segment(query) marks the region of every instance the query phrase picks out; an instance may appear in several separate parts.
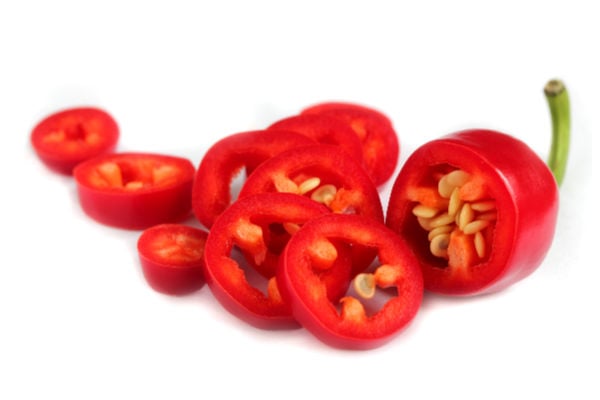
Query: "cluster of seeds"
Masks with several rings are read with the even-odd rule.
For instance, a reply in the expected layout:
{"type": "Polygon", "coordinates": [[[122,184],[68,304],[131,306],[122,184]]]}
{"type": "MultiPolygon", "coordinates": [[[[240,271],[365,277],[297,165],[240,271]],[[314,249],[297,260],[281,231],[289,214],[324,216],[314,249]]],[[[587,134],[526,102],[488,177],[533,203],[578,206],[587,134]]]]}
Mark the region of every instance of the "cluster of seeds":
{"type": "Polygon", "coordinates": [[[137,190],[147,186],[164,183],[169,179],[173,179],[173,174],[176,172],[174,167],[167,165],[144,163],[140,161],[136,163],[136,169],[131,166],[124,168],[130,171],[135,171],[135,173],[126,174],[123,167],[116,162],[109,161],[101,164],[93,171],[93,177],[95,184],[99,187],[104,187],[121,188],[127,190],[137,190]]]}
{"type": "Polygon", "coordinates": [[[438,182],[438,192],[443,200],[439,203],[445,207],[435,207],[419,203],[412,209],[412,213],[416,216],[421,227],[427,231],[430,244],[430,251],[434,256],[442,258],[449,259],[449,248],[451,244],[451,236],[458,231],[472,239],[476,255],[482,260],[486,255],[486,239],[485,230],[493,227],[493,223],[496,219],[496,206],[495,201],[485,197],[483,193],[474,197],[464,195],[466,185],[471,183],[471,175],[462,170],[455,170],[442,176],[438,182]]]}
{"type": "Polygon", "coordinates": [[[312,191],[310,198],[314,201],[329,206],[335,198],[338,189],[332,184],[327,184],[321,185],[321,180],[317,177],[310,177],[301,181],[299,184],[287,177],[274,177],[274,183],[278,192],[283,192],[304,195],[312,191]]]}

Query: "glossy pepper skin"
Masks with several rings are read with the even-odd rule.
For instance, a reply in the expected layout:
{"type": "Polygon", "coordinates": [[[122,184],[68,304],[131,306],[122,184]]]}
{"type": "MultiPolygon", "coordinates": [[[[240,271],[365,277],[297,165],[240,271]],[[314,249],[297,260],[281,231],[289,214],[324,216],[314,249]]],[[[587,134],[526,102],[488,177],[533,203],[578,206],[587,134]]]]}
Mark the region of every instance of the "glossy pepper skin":
{"type": "Polygon", "coordinates": [[[523,142],[506,134],[489,130],[464,130],[427,143],[415,151],[406,162],[398,176],[391,191],[385,223],[393,230],[407,239],[419,260],[427,290],[448,295],[473,295],[499,291],[528,276],[541,264],[553,240],[558,210],[558,187],[551,172],[543,161],[523,142]],[[449,266],[448,260],[431,255],[427,234],[412,211],[420,198],[419,189],[430,188],[436,184],[436,174],[453,169],[459,169],[468,172],[480,189],[485,191],[495,205],[495,219],[486,236],[485,256],[464,267],[449,266]]]}
{"type": "Polygon", "coordinates": [[[317,114],[304,114],[291,116],[277,121],[268,127],[267,129],[287,130],[297,132],[309,137],[319,143],[339,146],[345,150],[348,154],[356,160],[362,160],[363,155],[362,144],[358,136],[349,124],[338,118],[332,116],[317,114]]]}
{"type": "Polygon", "coordinates": [[[208,232],[194,227],[180,224],[158,224],[147,229],[139,236],[137,244],[138,254],[144,277],[149,285],[158,292],[170,295],[184,295],[200,289],[205,283],[203,273],[203,253],[208,232]]]}
{"type": "Polygon", "coordinates": [[[337,118],[352,128],[362,144],[363,162],[366,169],[376,186],[381,186],[391,178],[399,159],[400,149],[399,139],[391,120],[382,112],[359,104],[339,102],[325,102],[310,106],[302,110],[300,115],[323,115],[337,118]]]}
{"type": "MultiPolygon", "coordinates": [[[[244,266],[238,255],[236,258],[236,250],[240,250],[255,258],[257,264],[261,264],[265,259],[279,258],[281,249],[278,242],[275,246],[271,243],[270,230],[274,229],[279,233],[283,224],[303,225],[307,221],[321,215],[330,213],[326,207],[300,195],[285,193],[264,193],[243,198],[236,201],[218,217],[209,232],[204,251],[204,273],[207,284],[217,300],[231,313],[249,324],[262,329],[280,329],[297,328],[298,324],[292,315],[288,304],[281,298],[275,278],[275,270],[271,275],[259,280],[258,284],[268,281],[266,290],[261,290],[251,273],[252,266],[244,266]]],[[[351,271],[350,251],[340,251],[339,254],[343,255],[328,272],[321,275],[318,279],[327,287],[328,295],[334,298],[345,294],[351,271]]]]}
{"type": "Polygon", "coordinates": [[[143,230],[158,224],[181,221],[191,213],[191,200],[192,186],[195,170],[193,164],[185,158],[161,154],[145,153],[112,153],[91,158],[77,165],[73,171],[80,204],[85,213],[98,222],[115,227],[134,230],[143,230]]]}

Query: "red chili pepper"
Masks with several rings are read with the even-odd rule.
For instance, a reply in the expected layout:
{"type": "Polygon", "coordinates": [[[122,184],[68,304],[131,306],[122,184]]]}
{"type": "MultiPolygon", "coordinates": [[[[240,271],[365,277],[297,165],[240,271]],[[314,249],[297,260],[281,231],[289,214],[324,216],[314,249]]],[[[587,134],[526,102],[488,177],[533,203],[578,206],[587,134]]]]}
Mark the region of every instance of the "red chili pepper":
{"type": "MultiPolygon", "coordinates": [[[[326,206],[333,212],[338,213],[363,215],[383,223],[384,219],[381,202],[377,190],[369,176],[359,163],[338,146],[321,144],[301,147],[283,152],[259,165],[246,180],[239,194],[240,198],[253,194],[268,192],[285,192],[303,195],[326,206]]],[[[354,266],[355,273],[360,272],[369,265],[375,255],[372,250],[357,246],[353,252],[354,266]]],[[[262,268],[268,268],[269,273],[274,270],[274,266],[263,265],[262,268]]]]}
{"type": "MultiPolygon", "coordinates": [[[[307,221],[329,212],[326,207],[302,196],[286,193],[265,193],[239,199],[223,212],[216,220],[209,233],[205,249],[205,276],[209,287],[221,304],[230,312],[246,322],[261,328],[280,328],[297,327],[297,323],[291,314],[289,306],[280,296],[278,285],[273,274],[265,280],[252,273],[251,267],[240,264],[243,260],[236,256],[236,250],[245,252],[251,255],[257,264],[270,257],[279,258],[280,248],[271,246],[270,230],[289,232],[288,239],[307,221]],[[250,281],[257,279],[266,289],[252,285],[250,281]]],[[[349,279],[351,266],[349,254],[342,249],[328,248],[330,252],[338,252],[342,255],[334,262],[335,266],[327,265],[327,271],[319,275],[332,298],[338,297],[345,293],[349,279]]]]}
{"type": "Polygon", "coordinates": [[[117,153],[95,157],[78,165],[73,172],[77,185],[77,189],[81,206],[88,215],[99,222],[112,226],[129,229],[144,229],[161,223],[176,222],[188,216],[191,211],[191,192],[194,174],[194,166],[189,160],[178,157],[157,154],[135,153],[117,153]]]}
{"type": "Polygon", "coordinates": [[[192,292],[202,287],[205,281],[203,273],[204,257],[203,258],[205,244],[208,232],[189,226],[177,224],[160,224],[146,229],[140,236],[137,243],[138,252],[143,273],[149,285],[156,291],[167,294],[180,295],[192,292]]]}
{"type": "Polygon", "coordinates": [[[357,104],[334,102],[327,102],[314,105],[303,110],[301,115],[314,114],[333,116],[340,119],[350,126],[359,138],[362,144],[364,165],[376,185],[379,186],[386,182],[392,175],[398,162],[400,148],[398,138],[391,121],[386,115],[374,109],[357,104]]]}
{"type": "Polygon", "coordinates": [[[500,290],[529,275],[540,265],[551,244],[555,229],[558,205],[558,188],[552,173],[541,159],[523,142],[502,133],[486,130],[469,130],[456,133],[428,143],[416,150],[405,163],[392,189],[385,223],[392,229],[405,237],[417,255],[423,272],[426,290],[455,295],[478,294],[500,290]]]}
{"type": "Polygon", "coordinates": [[[360,140],[352,128],[345,122],[335,117],[326,115],[314,114],[307,114],[303,115],[296,115],[279,120],[271,125],[267,129],[287,130],[299,133],[309,137],[319,143],[325,144],[336,145],[342,148],[352,157],[357,160],[362,160],[362,145],[360,140]]]}
{"type": "Polygon", "coordinates": [[[47,116],[34,127],[31,134],[31,143],[39,158],[50,168],[64,174],[71,174],[74,167],[81,162],[95,156],[114,151],[119,135],[119,129],[114,119],[107,112],[97,108],[87,107],[67,109],[47,116]]]}
{"type": "Polygon", "coordinates": [[[236,175],[245,167],[248,174],[261,163],[266,160],[283,151],[296,147],[316,143],[312,139],[295,132],[276,130],[260,130],[239,133],[228,136],[218,141],[206,152],[199,165],[194,181],[192,193],[192,208],[196,218],[210,229],[216,218],[231,204],[231,184],[236,175]]]}
{"type": "Polygon", "coordinates": [[[368,349],[381,346],[404,329],[415,316],[420,306],[423,293],[423,281],[417,260],[405,241],[378,221],[355,215],[328,214],[308,221],[289,241],[282,256],[281,265],[277,272],[277,280],[283,297],[290,305],[294,316],[298,322],[323,342],[335,347],[354,349],[368,349]],[[372,272],[358,274],[353,280],[354,294],[350,291],[335,304],[327,297],[327,290],[318,278],[316,265],[330,264],[336,255],[327,250],[332,246],[332,242],[339,242],[351,245],[359,244],[377,249],[379,265],[372,272]]]}

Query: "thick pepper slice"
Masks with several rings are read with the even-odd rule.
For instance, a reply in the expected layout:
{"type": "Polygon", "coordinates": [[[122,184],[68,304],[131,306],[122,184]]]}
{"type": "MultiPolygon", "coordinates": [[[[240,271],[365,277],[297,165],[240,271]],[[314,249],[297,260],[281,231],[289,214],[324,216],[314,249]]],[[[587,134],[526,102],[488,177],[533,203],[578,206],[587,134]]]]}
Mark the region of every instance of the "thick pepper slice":
{"type": "Polygon", "coordinates": [[[51,114],[39,122],[33,129],[31,135],[31,143],[38,156],[47,166],[56,171],[65,174],[70,175],[76,165],[86,160],[99,155],[112,152],[116,146],[119,136],[119,128],[113,117],[107,112],[101,109],[93,107],[79,107],[67,109],[51,114]]]}
{"type": "Polygon", "coordinates": [[[145,279],[153,289],[164,294],[179,295],[190,293],[202,287],[204,283],[203,268],[204,259],[203,254],[208,232],[191,226],[176,224],[159,224],[145,230],[138,239],[137,246],[140,262],[145,279]]]}
{"type": "Polygon", "coordinates": [[[215,220],[232,202],[231,185],[236,175],[245,168],[248,173],[264,161],[286,150],[305,145],[314,144],[315,141],[304,135],[293,132],[273,129],[243,132],[227,136],[214,144],[205,154],[200,163],[193,183],[192,196],[192,209],[198,220],[209,229],[215,220]]]}
{"type": "Polygon", "coordinates": [[[192,163],[184,158],[159,154],[139,153],[115,153],[95,157],[77,165],[72,173],[76,181],[80,204],[85,213],[99,222],[116,227],[130,229],[144,229],[157,224],[180,221],[191,214],[191,192],[195,169],[192,163]]]}
{"type": "Polygon", "coordinates": [[[362,148],[364,165],[376,186],[381,186],[392,176],[399,159],[400,146],[398,137],[390,119],[383,113],[372,108],[357,104],[338,102],[326,102],[313,105],[301,111],[301,115],[328,115],[339,119],[351,127],[359,138],[362,144],[362,148]]]}
{"type": "MultiPolygon", "coordinates": [[[[253,194],[269,192],[285,192],[303,195],[326,206],[334,213],[362,215],[380,222],[384,221],[382,206],[377,190],[369,176],[359,163],[338,146],[321,144],[301,147],[283,152],[259,165],[247,178],[239,194],[240,198],[253,194]]],[[[372,249],[355,246],[353,253],[355,274],[368,267],[374,256],[372,249]]],[[[259,269],[272,273],[275,266],[264,263],[259,269]]]]}
{"type": "Polygon", "coordinates": [[[281,265],[277,272],[277,279],[283,298],[289,302],[294,316],[304,327],[325,343],[335,347],[350,349],[370,349],[383,345],[404,329],[415,316],[421,304],[423,292],[423,281],[417,260],[405,241],[378,221],[355,215],[328,214],[309,221],[290,239],[282,256],[281,265]],[[315,273],[314,265],[320,263],[319,252],[309,251],[316,247],[323,247],[330,242],[345,243],[351,245],[358,244],[376,249],[379,263],[371,272],[362,273],[353,278],[353,288],[337,302],[331,302],[326,288],[315,273]]]}
{"type": "Polygon", "coordinates": [[[407,240],[419,259],[427,290],[450,295],[471,295],[498,291],[528,276],[541,264],[551,244],[554,235],[558,206],[558,187],[551,172],[543,161],[523,142],[505,134],[487,130],[468,130],[452,134],[425,144],[414,152],[405,163],[392,188],[386,219],[387,225],[407,240]]]}
{"type": "MultiPolygon", "coordinates": [[[[268,329],[298,327],[288,304],[282,299],[274,273],[265,279],[255,274],[251,266],[245,265],[243,258],[239,256],[239,250],[250,254],[254,257],[256,264],[260,264],[267,258],[274,258],[278,259],[285,243],[280,242],[280,232],[288,231],[286,243],[305,222],[329,212],[326,207],[302,196],[286,193],[264,193],[243,198],[236,201],[217,218],[209,233],[204,252],[205,268],[205,276],[208,286],[221,304],[234,315],[254,326],[268,329]],[[271,231],[277,232],[278,239],[276,243],[271,242],[271,231]]],[[[349,250],[342,246],[335,247],[328,243],[324,246],[315,246],[314,251],[320,254],[319,276],[318,281],[323,283],[332,299],[338,298],[344,294],[349,282],[351,270],[351,263],[349,250]]]]}

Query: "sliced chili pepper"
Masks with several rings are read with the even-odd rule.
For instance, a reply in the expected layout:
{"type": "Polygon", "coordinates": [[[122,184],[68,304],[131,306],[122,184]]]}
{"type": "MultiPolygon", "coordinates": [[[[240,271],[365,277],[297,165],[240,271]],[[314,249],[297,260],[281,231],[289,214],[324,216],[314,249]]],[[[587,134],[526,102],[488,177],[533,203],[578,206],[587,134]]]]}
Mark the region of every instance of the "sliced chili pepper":
{"type": "Polygon", "coordinates": [[[34,127],[31,134],[31,143],[38,157],[49,167],[58,172],[70,175],[74,167],[81,162],[95,156],[113,151],[117,143],[119,135],[119,128],[112,116],[103,110],[91,107],[80,107],[67,109],[47,116],[34,127]]]}
{"type": "Polygon", "coordinates": [[[155,290],[162,293],[176,295],[186,294],[195,291],[203,286],[204,282],[203,270],[204,260],[204,249],[208,232],[190,226],[178,224],[159,224],[145,230],[140,236],[137,243],[138,253],[144,276],[149,285],[155,290]]]}
{"type": "Polygon", "coordinates": [[[74,170],[80,204],[85,213],[97,221],[107,225],[129,229],[144,229],[161,223],[176,222],[188,216],[191,211],[191,192],[194,174],[194,166],[188,159],[165,155],[141,153],[114,153],[93,158],[78,165],[74,170]]]}
{"type": "Polygon", "coordinates": [[[345,122],[336,117],[318,114],[307,114],[303,115],[296,115],[279,120],[266,129],[273,129],[294,131],[307,136],[319,143],[336,145],[344,149],[349,155],[357,160],[362,160],[362,145],[360,140],[352,128],[345,122]]]}
{"type": "Polygon", "coordinates": [[[487,130],[466,130],[427,143],[415,151],[406,162],[392,188],[386,219],[387,225],[406,239],[417,255],[424,275],[426,289],[435,292],[454,295],[472,295],[500,290],[529,275],[540,265],[552,242],[558,210],[558,188],[555,180],[545,163],[523,142],[505,134],[487,130]]]}
{"type": "MultiPolygon", "coordinates": [[[[205,249],[205,276],[209,287],[215,296],[228,311],[245,321],[260,328],[285,328],[298,326],[292,315],[288,304],[282,300],[274,274],[268,278],[266,294],[258,287],[251,284],[251,266],[244,269],[243,260],[236,256],[236,249],[251,253],[255,258],[257,264],[270,257],[279,257],[280,248],[271,247],[268,230],[276,226],[281,230],[290,231],[288,238],[293,236],[294,232],[307,221],[321,215],[329,213],[326,207],[302,196],[286,193],[264,193],[237,200],[218,217],[210,230],[205,249]]],[[[348,249],[328,247],[324,250],[329,256],[320,266],[319,281],[323,281],[328,290],[328,294],[334,298],[345,293],[349,279],[351,266],[348,249]]]]}
{"type": "Polygon", "coordinates": [[[290,304],[294,317],[308,330],[323,342],[335,347],[354,349],[369,349],[383,345],[404,329],[415,316],[420,306],[423,293],[423,282],[418,262],[408,245],[397,235],[380,222],[357,215],[328,214],[308,221],[289,241],[282,256],[281,265],[277,272],[277,279],[283,298],[290,304]],[[340,242],[352,245],[359,244],[377,249],[379,265],[371,271],[357,275],[353,280],[354,294],[350,291],[335,304],[327,296],[327,290],[315,274],[314,265],[321,263],[320,251],[307,252],[307,249],[327,248],[331,242],[340,242]]]}
{"type": "Polygon", "coordinates": [[[329,115],[340,119],[350,126],[359,138],[362,144],[364,165],[376,185],[381,187],[392,175],[398,162],[400,147],[398,138],[391,121],[385,114],[372,108],[350,103],[332,102],[327,102],[310,106],[302,111],[301,115],[312,114],[329,115]]]}
{"type": "MultiPolygon", "coordinates": [[[[240,198],[248,195],[267,192],[285,192],[303,195],[326,206],[333,212],[338,213],[363,215],[383,223],[384,219],[381,202],[377,190],[369,176],[359,163],[338,146],[330,145],[311,145],[288,150],[266,161],[256,168],[243,185],[239,195],[240,198]]],[[[353,254],[355,274],[360,272],[369,265],[374,256],[373,250],[355,246],[353,254]]],[[[267,268],[268,273],[272,272],[274,266],[263,265],[262,269],[267,268]]]]}
{"type": "Polygon", "coordinates": [[[236,175],[245,167],[248,173],[265,160],[288,149],[315,143],[312,139],[298,133],[279,130],[261,130],[237,133],[226,137],[218,141],[206,152],[199,165],[194,181],[192,193],[192,205],[193,211],[198,220],[207,227],[211,227],[215,220],[231,203],[231,184],[236,175]]]}

